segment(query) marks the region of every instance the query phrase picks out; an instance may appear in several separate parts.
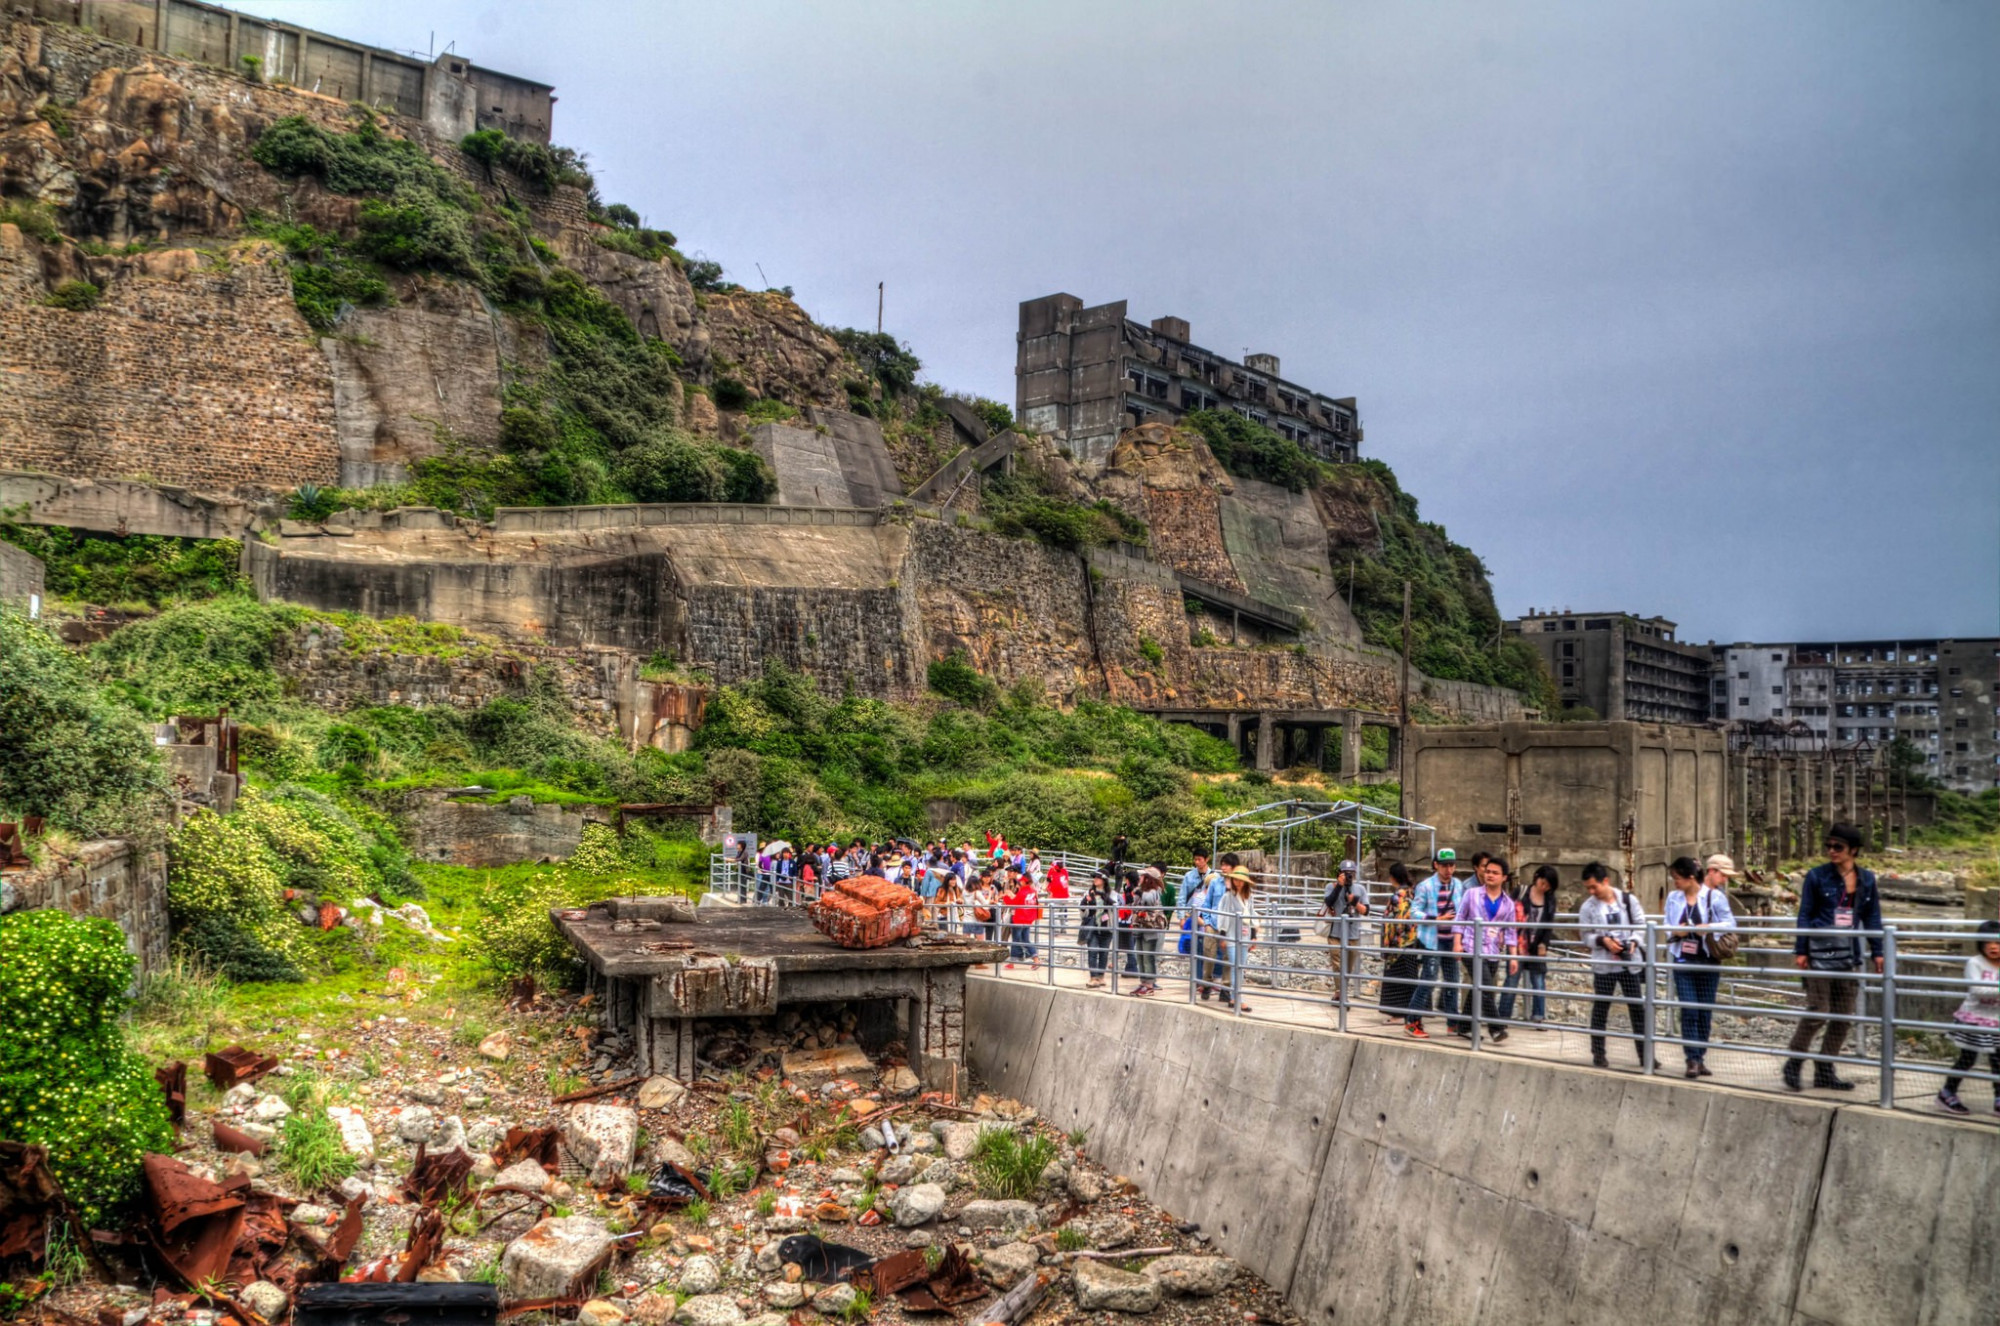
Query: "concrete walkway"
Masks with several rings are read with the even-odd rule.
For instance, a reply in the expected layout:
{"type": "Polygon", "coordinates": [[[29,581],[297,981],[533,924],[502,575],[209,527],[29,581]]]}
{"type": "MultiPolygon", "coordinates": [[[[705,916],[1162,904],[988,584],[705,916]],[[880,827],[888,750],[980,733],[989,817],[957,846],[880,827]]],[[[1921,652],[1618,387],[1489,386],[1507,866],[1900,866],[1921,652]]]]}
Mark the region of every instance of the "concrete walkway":
{"type": "MultiPolygon", "coordinates": [[[[1233,1014],[1218,1003],[1193,1000],[1186,976],[1159,976],[1157,995],[1132,996],[1138,978],[1120,974],[1114,996],[1109,975],[1097,997],[1187,1003],[1212,1015],[1338,1031],[1340,1014],[1327,993],[1245,984],[1243,994],[1247,1014],[1233,1014]]],[[[1590,1066],[1589,1000],[1550,991],[1549,1021],[1541,1027],[1509,1026],[1506,1042],[1495,1045],[1484,1028],[1478,1053],[1590,1066]]],[[[1708,1063],[1713,1075],[1706,1083],[1790,1095],[1780,1078],[1784,1047],[1735,1048],[1721,1044],[1732,1015],[1718,1012],[1708,1063]]],[[[1379,979],[1356,977],[1356,1001],[1347,1009],[1347,1033],[1376,1038],[1410,1041],[1400,1014],[1388,1021],[1377,1006],[1379,979]]],[[[1079,952],[1064,948],[1052,976],[1049,966],[973,967],[970,973],[1088,992],[1088,972],[1069,963],[1082,960],[1079,952]]],[[[1905,1057],[1898,1059],[1893,1095],[1897,1108],[1938,1113],[1932,1099],[1943,1082],[1935,1060],[1920,1064],[1905,1057]]],[[[1879,1104],[1879,1073],[1876,1068],[1842,1064],[1839,1075],[1855,1083],[1854,1091],[1804,1091],[1805,1097],[1840,1103],[1879,1104]]],[[[1613,1006],[1605,1044],[1612,1072],[1641,1074],[1638,1043],[1617,1035],[1630,1030],[1623,1004],[1613,1006]]],[[[2000,1125],[1988,1084],[1969,1079],[1960,1092],[1975,1119],[2000,1125]]],[[[1423,1019],[1431,1044],[1472,1050],[1468,1039],[1448,1033],[1444,1018],[1433,1012],[1423,1019]]],[[[1656,1075],[1681,1080],[1686,1064],[1678,1046],[1664,1043],[1657,1047],[1656,1075]]],[[[1656,1005],[1664,1033],[1678,1035],[1678,1010],[1669,1002],[1656,1005]]],[[[1812,1081],[1809,1064],[1803,1079],[1812,1081]]]]}

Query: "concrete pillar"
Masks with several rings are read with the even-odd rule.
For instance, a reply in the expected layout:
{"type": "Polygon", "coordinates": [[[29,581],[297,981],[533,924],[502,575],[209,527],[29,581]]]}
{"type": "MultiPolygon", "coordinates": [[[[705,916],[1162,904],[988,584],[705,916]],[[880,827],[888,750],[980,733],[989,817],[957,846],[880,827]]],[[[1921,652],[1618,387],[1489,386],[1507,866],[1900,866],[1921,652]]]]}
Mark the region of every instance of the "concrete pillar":
{"type": "Polygon", "coordinates": [[[1272,714],[1266,711],[1258,714],[1257,742],[1255,764],[1256,769],[1267,772],[1276,771],[1277,724],[1272,714]]]}
{"type": "Polygon", "coordinates": [[[1350,711],[1343,715],[1341,730],[1341,750],[1339,772],[1343,779],[1352,780],[1361,774],[1361,726],[1358,714],[1350,711]]]}

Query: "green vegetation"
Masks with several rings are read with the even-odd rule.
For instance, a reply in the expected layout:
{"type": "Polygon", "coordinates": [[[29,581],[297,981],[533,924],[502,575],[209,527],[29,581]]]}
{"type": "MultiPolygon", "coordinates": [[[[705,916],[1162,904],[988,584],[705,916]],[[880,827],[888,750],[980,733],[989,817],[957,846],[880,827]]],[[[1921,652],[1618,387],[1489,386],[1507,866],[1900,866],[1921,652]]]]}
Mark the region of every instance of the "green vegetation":
{"type": "Polygon", "coordinates": [[[1024,1135],[1008,1129],[994,1129],[980,1133],[973,1161],[974,1173],[982,1194],[988,1197],[1020,1200],[1030,1198],[1039,1186],[1042,1173],[1057,1156],[1056,1143],[1050,1138],[1037,1134],[1024,1135]]]}
{"type": "Polygon", "coordinates": [[[836,343],[852,357],[864,372],[872,376],[886,394],[908,393],[914,388],[917,373],[921,370],[922,363],[909,348],[889,334],[880,332],[873,333],[853,328],[826,329],[836,343]]]}
{"type": "Polygon", "coordinates": [[[545,145],[510,137],[500,130],[477,130],[460,141],[461,150],[487,167],[489,178],[494,164],[504,167],[544,194],[564,185],[592,192],[596,184],[588,169],[585,155],[572,148],[545,145]]]}
{"type": "Polygon", "coordinates": [[[1184,422],[1198,430],[1224,469],[1237,476],[1263,480],[1301,493],[1321,478],[1322,464],[1299,444],[1230,410],[1203,410],[1186,415],[1184,422]]]}
{"type": "Polygon", "coordinates": [[[1073,550],[1119,542],[1144,543],[1148,535],[1143,524],[1103,498],[1089,504],[1076,501],[1053,474],[1023,461],[1014,472],[988,475],[982,493],[982,508],[998,532],[1015,537],[1031,538],[1054,546],[1073,550]]]}
{"type": "Polygon", "coordinates": [[[1056,1243],[1058,1251],[1067,1252],[1078,1251],[1089,1247],[1089,1240],[1082,1230],[1072,1225],[1066,1224],[1057,1230],[1056,1243]]]}
{"type": "Polygon", "coordinates": [[[174,1136],[161,1092],[146,1064],[127,1050],[119,1026],[135,964],[118,926],[109,920],[75,918],[53,910],[31,910],[0,916],[0,1137],[49,1148],[51,1168],[88,1225],[96,1225],[111,1208],[134,1194],[144,1153],[172,1151],[174,1136]]]}
{"type": "Polygon", "coordinates": [[[24,815],[43,815],[52,826],[80,837],[127,834],[154,841],[166,786],[164,772],[138,716],[100,685],[83,659],[63,648],[47,628],[9,607],[0,606],[0,819],[18,820],[24,815]]]}
{"type": "Polygon", "coordinates": [[[101,533],[54,526],[15,524],[0,519],[0,541],[11,543],[44,561],[47,593],[52,598],[131,610],[152,610],[179,601],[211,597],[244,586],[238,570],[242,549],[237,541],[101,533]]]}
{"type": "Polygon", "coordinates": [[[0,201],[0,224],[13,224],[28,236],[47,244],[59,243],[62,238],[61,230],[52,210],[47,205],[31,201],[0,201]]]}
{"type": "Polygon", "coordinates": [[[356,1161],[343,1147],[338,1126],[321,1108],[310,1113],[295,1113],[282,1121],[276,1152],[276,1165],[306,1192],[331,1187],[354,1172],[356,1161]]]}
{"type": "Polygon", "coordinates": [[[88,312],[98,307],[102,296],[102,288],[87,280],[74,279],[60,283],[41,302],[47,306],[74,312],[88,312]]]}

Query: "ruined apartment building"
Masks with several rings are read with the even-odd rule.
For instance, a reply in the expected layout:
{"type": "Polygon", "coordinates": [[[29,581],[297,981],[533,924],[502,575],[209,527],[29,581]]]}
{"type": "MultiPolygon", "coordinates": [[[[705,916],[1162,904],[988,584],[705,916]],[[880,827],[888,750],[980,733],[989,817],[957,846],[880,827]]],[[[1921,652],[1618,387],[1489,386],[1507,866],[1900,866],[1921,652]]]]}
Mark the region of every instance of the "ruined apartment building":
{"type": "Polygon", "coordinates": [[[1530,612],[1524,617],[1506,622],[1505,629],[1539,650],[1554,676],[1564,708],[1589,708],[1601,719],[1701,724],[1710,719],[1710,677],[1713,661],[1713,648],[1676,641],[1676,624],[1660,617],[1643,618],[1623,613],[1530,612]]]}
{"type": "Polygon", "coordinates": [[[1127,318],[1125,300],[1088,308],[1074,295],[1059,293],[1021,303],[1017,345],[1017,416],[1033,431],[1054,435],[1080,462],[1102,463],[1122,430],[1150,421],[1171,421],[1198,409],[1230,409],[1295,441],[1324,461],[1355,461],[1362,436],[1354,398],[1329,398],[1281,378],[1276,355],[1251,353],[1240,364],[1192,344],[1189,323],[1177,317],[1160,317],[1147,326],[1127,318]]]}
{"type": "Polygon", "coordinates": [[[2000,639],[1843,641],[1839,642],[1737,643],[1718,649],[1712,715],[1738,723],[1803,725],[1819,743],[1838,747],[1889,744],[1902,738],[1923,754],[1928,773],[1952,789],[1973,795],[2000,785],[2000,639]]]}
{"type": "Polygon", "coordinates": [[[552,86],[485,68],[450,50],[434,58],[368,46],[275,19],[258,18],[197,0],[18,0],[14,6],[40,22],[69,24],[123,43],[232,70],[253,69],[260,79],[381,108],[423,123],[452,142],[475,130],[498,129],[512,137],[545,145],[550,142],[555,97],[552,86]]]}

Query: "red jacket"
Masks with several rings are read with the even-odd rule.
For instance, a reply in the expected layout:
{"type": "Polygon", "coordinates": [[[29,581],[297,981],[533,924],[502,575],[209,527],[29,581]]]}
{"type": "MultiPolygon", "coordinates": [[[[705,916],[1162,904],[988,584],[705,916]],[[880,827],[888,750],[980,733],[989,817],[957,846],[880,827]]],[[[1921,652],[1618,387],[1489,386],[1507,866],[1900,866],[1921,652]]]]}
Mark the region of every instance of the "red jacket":
{"type": "Polygon", "coordinates": [[[1011,907],[1011,924],[1018,926],[1031,926],[1038,921],[1040,914],[1037,895],[1031,882],[1024,881],[1015,891],[1005,896],[1003,901],[1011,907]]]}
{"type": "Polygon", "coordinates": [[[1066,867],[1060,860],[1051,866],[1046,875],[1048,895],[1052,898],[1066,899],[1071,896],[1068,884],[1068,873],[1066,867]]]}

